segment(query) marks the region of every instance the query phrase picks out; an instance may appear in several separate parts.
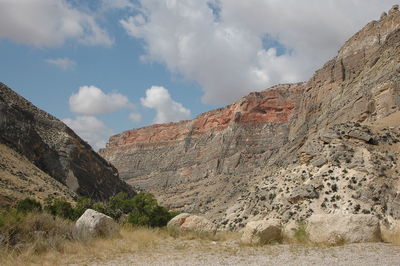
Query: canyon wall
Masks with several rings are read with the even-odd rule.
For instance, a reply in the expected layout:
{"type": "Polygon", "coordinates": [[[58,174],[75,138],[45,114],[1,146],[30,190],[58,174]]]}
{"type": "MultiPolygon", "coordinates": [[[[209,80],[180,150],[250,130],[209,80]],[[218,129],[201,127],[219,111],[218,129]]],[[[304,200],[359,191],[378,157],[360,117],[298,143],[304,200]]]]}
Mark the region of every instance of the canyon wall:
{"type": "Polygon", "coordinates": [[[238,228],[251,219],[274,215],[287,221],[291,219],[301,220],[316,212],[361,212],[360,207],[381,217],[400,207],[394,204],[399,174],[397,169],[399,153],[397,145],[398,131],[397,119],[400,109],[400,13],[397,7],[393,7],[388,14],[383,14],[380,20],[371,22],[347,41],[339,51],[337,56],[325,64],[308,82],[288,85],[279,85],[260,92],[252,93],[229,106],[202,114],[192,120],[146,127],[127,131],[110,138],[106,148],[100,154],[115,165],[124,179],[138,189],[154,192],[162,204],[185,211],[205,213],[223,226],[232,229],[238,228]],[[376,192],[383,200],[378,203],[372,201],[373,193],[369,191],[353,199],[353,191],[348,187],[354,175],[365,186],[380,186],[385,182],[389,186],[376,192]],[[391,155],[395,159],[382,170],[378,158],[391,155]],[[332,188],[331,176],[337,182],[344,178],[340,191],[332,188]],[[352,176],[340,173],[351,166],[352,176]],[[324,193],[333,197],[334,204],[323,197],[324,193]],[[386,120],[386,128],[375,125],[386,120]],[[346,157],[357,156],[356,162],[346,157]]]}

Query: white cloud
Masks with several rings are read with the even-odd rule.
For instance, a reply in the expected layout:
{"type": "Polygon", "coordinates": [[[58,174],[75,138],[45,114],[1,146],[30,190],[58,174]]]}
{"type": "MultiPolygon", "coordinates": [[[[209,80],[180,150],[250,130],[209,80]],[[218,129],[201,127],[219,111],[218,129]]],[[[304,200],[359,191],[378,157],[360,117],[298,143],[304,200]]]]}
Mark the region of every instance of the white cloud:
{"type": "Polygon", "coordinates": [[[204,91],[203,102],[208,103],[229,103],[249,92],[266,88],[277,83],[281,83],[307,80],[318,67],[335,55],[341,44],[370,20],[379,18],[381,12],[388,9],[399,0],[287,0],[283,1],[269,0],[236,1],[228,0],[189,0],[185,1],[141,0],[141,7],[137,8],[138,14],[120,21],[128,34],[144,40],[146,45],[146,54],[141,58],[165,64],[170,71],[182,74],[185,78],[198,82],[204,91]],[[265,47],[265,38],[267,37],[281,44],[265,47]],[[279,48],[285,48],[286,52],[282,55],[275,52],[279,48]]]}
{"type": "Polygon", "coordinates": [[[78,92],[72,95],[69,100],[69,103],[71,111],[78,114],[88,115],[92,115],[110,113],[114,112],[120,109],[127,108],[133,109],[134,105],[131,103],[127,97],[119,93],[105,93],[100,89],[94,86],[81,86],[78,92]]]}
{"type": "Polygon", "coordinates": [[[97,150],[105,147],[107,141],[110,136],[113,135],[113,131],[109,128],[101,121],[95,117],[91,116],[79,116],[74,119],[69,118],[63,119],[63,122],[69,126],[73,130],[84,140],[88,142],[93,148],[93,149],[97,150]]]}
{"type": "Polygon", "coordinates": [[[56,58],[54,59],[47,59],[46,61],[47,63],[55,66],[63,70],[68,70],[73,69],[76,64],[76,62],[68,58],[56,58]]]}
{"type": "Polygon", "coordinates": [[[63,0],[0,0],[0,38],[4,38],[9,39],[15,42],[40,47],[49,47],[60,46],[67,40],[75,40],[87,45],[99,45],[110,46],[114,43],[106,31],[99,26],[96,22],[93,15],[85,13],[70,5],[67,1],[63,0]]]}
{"type": "Polygon", "coordinates": [[[137,123],[141,122],[142,117],[140,113],[137,113],[133,112],[129,114],[129,118],[132,122],[137,123]]]}
{"type": "Polygon", "coordinates": [[[190,110],[186,108],[181,104],[173,100],[170,95],[167,89],[163,87],[153,86],[146,91],[146,98],[141,98],[141,102],[143,106],[157,110],[156,111],[156,116],[153,123],[161,123],[174,122],[182,120],[189,119],[191,115],[190,110]]]}
{"type": "Polygon", "coordinates": [[[101,4],[102,6],[102,10],[105,11],[116,9],[120,9],[133,8],[137,7],[136,5],[129,0],[102,0],[101,4]]]}

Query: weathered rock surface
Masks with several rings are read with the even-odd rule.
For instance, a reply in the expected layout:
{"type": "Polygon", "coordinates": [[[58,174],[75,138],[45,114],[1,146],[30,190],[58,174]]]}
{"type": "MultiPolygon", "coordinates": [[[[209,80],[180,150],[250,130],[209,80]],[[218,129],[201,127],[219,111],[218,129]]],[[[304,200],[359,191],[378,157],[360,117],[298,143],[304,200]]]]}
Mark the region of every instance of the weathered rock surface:
{"type": "Polygon", "coordinates": [[[119,230],[119,226],[112,218],[108,216],[91,209],[87,209],[77,221],[75,225],[78,231],[93,237],[98,236],[111,236],[117,234],[119,230]]]}
{"type": "Polygon", "coordinates": [[[211,233],[215,233],[217,228],[216,225],[204,217],[196,215],[194,215],[186,213],[182,213],[176,216],[168,222],[167,227],[173,228],[177,228],[183,231],[191,231],[198,232],[211,233]]]}
{"type": "Polygon", "coordinates": [[[281,221],[277,219],[269,219],[271,220],[250,221],[244,228],[242,233],[241,242],[245,244],[267,244],[275,242],[280,242],[282,239],[282,228],[281,221]]]}
{"type": "Polygon", "coordinates": [[[384,242],[392,243],[398,245],[400,244],[400,221],[399,219],[395,219],[389,216],[385,219],[381,221],[380,220],[380,225],[381,237],[384,242]]]}
{"type": "Polygon", "coordinates": [[[20,153],[41,170],[79,195],[83,195],[91,197],[95,199],[102,200],[122,191],[132,194],[133,192],[132,188],[124,182],[119,179],[118,172],[113,166],[92,150],[90,146],[76,135],[72,130],[59,120],[47,113],[39,109],[13,91],[4,84],[0,83],[0,143],[4,144],[16,151],[20,153]]]}
{"type": "Polygon", "coordinates": [[[326,214],[340,212],[350,214],[370,214],[380,219],[389,216],[400,219],[400,197],[397,192],[400,181],[400,12],[395,7],[378,21],[371,22],[346,42],[336,57],[325,64],[308,82],[289,85],[279,85],[258,93],[253,93],[224,108],[205,113],[190,121],[152,126],[128,131],[112,137],[101,154],[118,168],[122,176],[128,183],[156,194],[157,198],[169,207],[190,212],[198,212],[210,217],[222,228],[236,230],[243,227],[250,220],[277,218],[286,224],[291,221],[303,221],[314,214],[326,214]]]}
{"type": "Polygon", "coordinates": [[[356,215],[352,214],[348,215],[338,214],[321,214],[319,215],[313,215],[307,219],[307,224],[306,231],[308,234],[309,240],[314,243],[333,245],[346,243],[377,242],[381,240],[379,221],[375,216],[366,214],[358,214],[356,215]]]}
{"type": "Polygon", "coordinates": [[[66,186],[54,179],[34,165],[24,156],[5,145],[0,143],[0,209],[13,205],[19,200],[21,200],[27,197],[32,197],[42,201],[48,197],[63,198],[68,201],[72,202],[75,195],[75,193],[71,192],[66,186]]]}

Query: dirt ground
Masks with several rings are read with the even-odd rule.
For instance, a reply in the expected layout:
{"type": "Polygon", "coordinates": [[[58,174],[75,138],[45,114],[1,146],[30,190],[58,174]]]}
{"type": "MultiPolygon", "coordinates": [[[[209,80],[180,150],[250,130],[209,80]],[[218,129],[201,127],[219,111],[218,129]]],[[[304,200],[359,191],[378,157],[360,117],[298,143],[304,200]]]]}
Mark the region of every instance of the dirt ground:
{"type": "Polygon", "coordinates": [[[236,241],[221,242],[190,240],[183,241],[172,241],[147,250],[143,250],[130,254],[120,255],[112,259],[99,260],[93,259],[84,261],[72,265],[165,265],[277,265],[361,265],[400,265],[400,247],[382,243],[371,243],[355,244],[333,247],[321,247],[297,245],[272,245],[260,247],[252,247],[242,246],[236,241]]]}

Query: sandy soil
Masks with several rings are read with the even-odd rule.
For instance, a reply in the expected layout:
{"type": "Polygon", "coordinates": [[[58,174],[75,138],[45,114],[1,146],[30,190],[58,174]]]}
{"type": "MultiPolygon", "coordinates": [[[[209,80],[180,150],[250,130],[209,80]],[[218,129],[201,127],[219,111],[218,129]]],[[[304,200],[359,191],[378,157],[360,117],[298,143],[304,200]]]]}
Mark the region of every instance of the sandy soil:
{"type": "Polygon", "coordinates": [[[241,246],[236,242],[205,242],[190,240],[188,241],[179,241],[167,243],[150,249],[131,254],[121,255],[110,260],[88,261],[84,261],[80,264],[75,265],[163,265],[274,265],[357,265],[400,265],[400,246],[396,246],[380,243],[370,243],[356,244],[334,247],[316,247],[296,245],[272,245],[261,247],[245,247],[241,246]]]}

